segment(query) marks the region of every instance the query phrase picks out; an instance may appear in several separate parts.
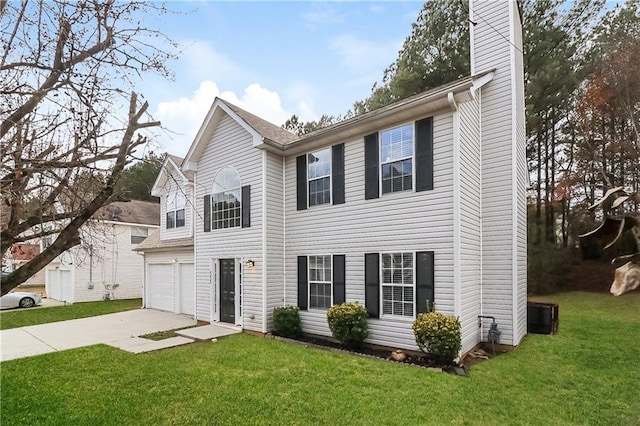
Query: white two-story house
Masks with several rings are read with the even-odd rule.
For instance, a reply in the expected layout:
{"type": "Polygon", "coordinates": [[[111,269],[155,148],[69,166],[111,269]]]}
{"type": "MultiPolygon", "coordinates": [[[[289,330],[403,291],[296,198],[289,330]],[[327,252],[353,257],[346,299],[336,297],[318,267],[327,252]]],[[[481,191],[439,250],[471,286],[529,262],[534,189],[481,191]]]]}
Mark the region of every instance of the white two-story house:
{"type": "MultiPolygon", "coordinates": [[[[523,66],[521,24],[516,2],[471,1],[471,64],[470,76],[312,133],[298,137],[221,99],[215,100],[180,168],[182,174],[193,173],[192,187],[194,196],[193,227],[194,257],[194,316],[199,320],[232,324],[258,333],[270,332],[274,307],[299,305],[304,333],[331,336],[326,320],[326,308],[345,301],[363,303],[369,312],[369,343],[398,348],[417,349],[411,327],[416,315],[434,303],[436,310],[461,318],[464,354],[485,339],[490,322],[479,317],[492,316],[500,326],[502,344],[517,346],[526,333],[526,178],[523,66]]],[[[169,259],[162,259],[167,269],[158,275],[170,274],[169,259]]],[[[161,239],[169,233],[163,221],[161,239]]]]}

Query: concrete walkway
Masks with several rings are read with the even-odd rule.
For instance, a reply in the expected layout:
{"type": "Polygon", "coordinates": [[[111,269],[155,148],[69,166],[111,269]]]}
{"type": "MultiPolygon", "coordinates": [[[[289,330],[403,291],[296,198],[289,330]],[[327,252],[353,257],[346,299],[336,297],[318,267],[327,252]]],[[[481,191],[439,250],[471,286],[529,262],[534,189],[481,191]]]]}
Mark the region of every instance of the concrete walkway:
{"type": "MultiPolygon", "coordinates": [[[[168,343],[163,341],[156,342],[145,339],[136,340],[140,335],[186,327],[195,325],[195,321],[187,316],[147,309],[134,310],[86,318],[24,327],[0,331],[0,361],[4,361],[103,343],[117,347],[132,348],[138,343],[155,342],[146,348],[152,350],[160,348],[168,343]]],[[[138,353],[139,349],[131,352],[138,353]]],[[[187,343],[194,340],[190,339],[187,343]]]]}

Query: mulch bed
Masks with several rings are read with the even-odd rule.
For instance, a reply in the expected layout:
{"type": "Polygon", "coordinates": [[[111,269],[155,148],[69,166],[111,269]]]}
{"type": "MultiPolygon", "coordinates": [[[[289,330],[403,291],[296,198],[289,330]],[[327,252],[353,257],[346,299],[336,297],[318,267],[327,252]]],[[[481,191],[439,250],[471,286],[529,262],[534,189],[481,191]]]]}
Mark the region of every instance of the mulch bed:
{"type": "Polygon", "coordinates": [[[269,335],[269,337],[295,344],[326,350],[351,354],[353,355],[367,357],[410,366],[424,368],[434,371],[467,376],[471,367],[481,361],[492,358],[505,351],[496,351],[496,355],[482,349],[474,351],[464,358],[462,365],[444,365],[436,363],[428,354],[424,354],[412,351],[401,351],[404,356],[400,360],[392,357],[394,350],[364,344],[357,347],[346,347],[337,342],[329,340],[306,335],[301,336],[296,339],[285,338],[273,335],[269,335]]]}

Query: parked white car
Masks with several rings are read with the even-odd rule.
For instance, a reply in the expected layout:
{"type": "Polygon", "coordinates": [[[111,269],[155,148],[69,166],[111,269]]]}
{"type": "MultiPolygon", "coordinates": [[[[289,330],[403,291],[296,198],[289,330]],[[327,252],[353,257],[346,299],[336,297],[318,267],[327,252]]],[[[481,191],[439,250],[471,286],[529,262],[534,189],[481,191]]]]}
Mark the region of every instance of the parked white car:
{"type": "Polygon", "coordinates": [[[35,306],[41,304],[42,300],[41,296],[37,294],[26,292],[10,292],[0,298],[0,308],[4,309],[20,307],[21,308],[27,308],[35,306]]]}

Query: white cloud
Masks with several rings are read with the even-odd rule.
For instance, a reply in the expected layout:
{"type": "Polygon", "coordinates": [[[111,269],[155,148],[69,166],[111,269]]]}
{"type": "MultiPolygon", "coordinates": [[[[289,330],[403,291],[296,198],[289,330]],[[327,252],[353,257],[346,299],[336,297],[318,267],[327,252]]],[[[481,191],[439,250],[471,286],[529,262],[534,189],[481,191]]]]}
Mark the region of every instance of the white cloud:
{"type": "MultiPolygon", "coordinates": [[[[199,88],[189,97],[181,97],[175,100],[159,103],[154,116],[161,120],[163,127],[176,134],[170,134],[171,142],[167,141],[162,145],[173,154],[184,155],[187,151],[202,123],[216,96],[228,101],[276,125],[282,124],[293,114],[283,107],[280,96],[277,92],[267,89],[256,83],[248,85],[240,96],[232,91],[221,92],[217,84],[209,79],[200,83],[199,88]]],[[[314,102],[306,105],[304,100],[298,100],[296,107],[304,106],[298,116],[305,117],[309,115],[316,117],[312,107],[314,102]]]]}
{"type": "Polygon", "coordinates": [[[208,41],[198,40],[197,41],[188,43],[182,43],[184,50],[180,62],[180,69],[186,74],[180,77],[191,81],[201,81],[208,80],[215,81],[223,85],[228,82],[242,80],[250,80],[250,73],[239,64],[222,53],[218,52],[208,41]]]}
{"type": "Polygon", "coordinates": [[[332,7],[325,4],[317,3],[312,3],[312,9],[302,15],[302,20],[306,23],[308,27],[317,28],[321,26],[339,24],[344,22],[344,15],[337,12],[337,10],[332,7]]]}
{"type": "Polygon", "coordinates": [[[370,72],[375,69],[379,74],[388,65],[394,61],[402,44],[402,41],[394,41],[378,42],[359,38],[352,34],[344,34],[334,38],[330,41],[330,49],[336,53],[347,68],[354,72],[370,72]]]}

